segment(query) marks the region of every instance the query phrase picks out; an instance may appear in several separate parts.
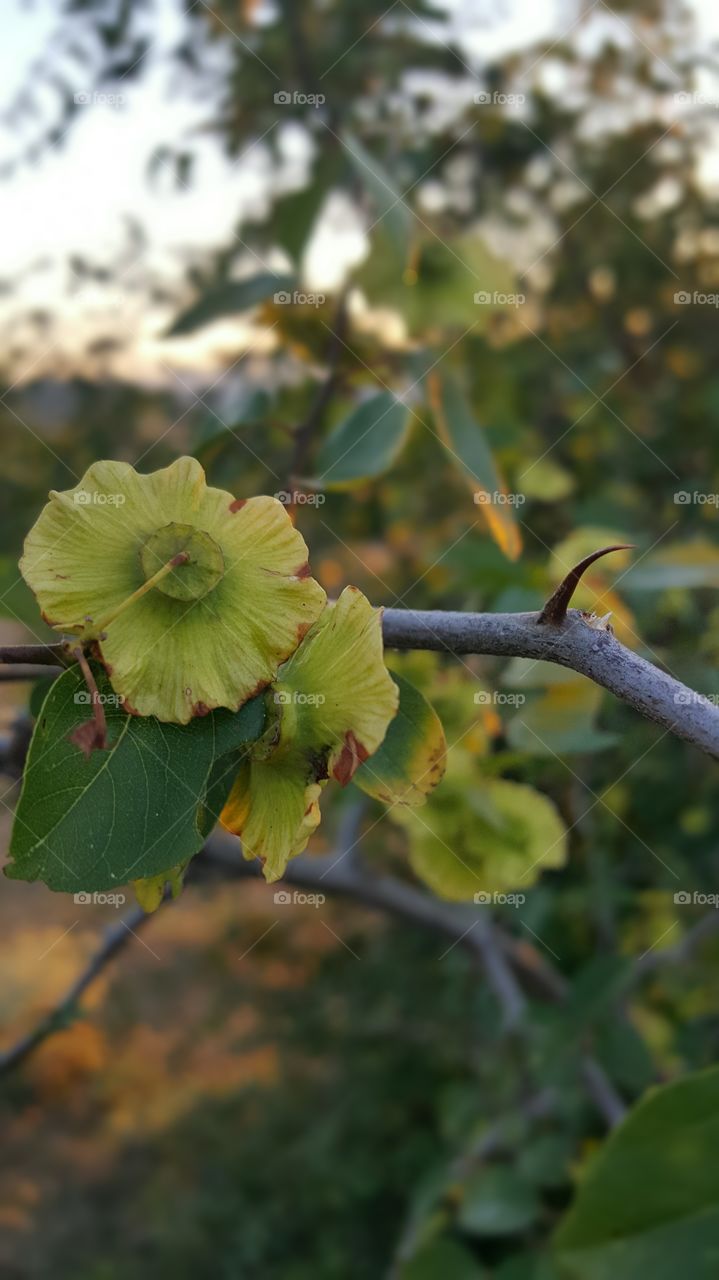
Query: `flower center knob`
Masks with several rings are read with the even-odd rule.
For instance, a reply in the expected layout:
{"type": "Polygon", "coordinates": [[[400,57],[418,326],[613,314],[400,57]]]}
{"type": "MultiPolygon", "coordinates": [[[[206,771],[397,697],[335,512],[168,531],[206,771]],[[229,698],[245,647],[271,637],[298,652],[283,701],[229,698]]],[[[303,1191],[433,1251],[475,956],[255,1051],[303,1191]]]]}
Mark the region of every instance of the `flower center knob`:
{"type": "Polygon", "coordinates": [[[140,560],[146,582],[178,555],[187,556],[185,562],[177,565],[157,583],[155,589],[172,598],[182,601],[199,600],[215,588],[225,573],[224,557],[221,548],[209,534],[189,525],[178,523],[170,523],[157,530],[147,538],[140,551],[140,560]]]}

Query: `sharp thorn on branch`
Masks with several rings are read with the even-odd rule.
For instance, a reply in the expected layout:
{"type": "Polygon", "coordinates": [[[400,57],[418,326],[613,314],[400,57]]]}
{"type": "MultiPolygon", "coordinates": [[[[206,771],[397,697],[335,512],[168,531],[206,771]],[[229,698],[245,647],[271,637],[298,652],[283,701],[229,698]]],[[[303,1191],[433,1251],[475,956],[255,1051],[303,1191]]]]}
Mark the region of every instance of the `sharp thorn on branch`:
{"type": "Polygon", "coordinates": [[[537,624],[559,624],[564,621],[570,603],[575,590],[584,572],[598,559],[612,552],[627,549],[634,549],[634,544],[618,544],[603,548],[592,553],[577,564],[565,577],[547,601],[537,619],[537,624]]]}

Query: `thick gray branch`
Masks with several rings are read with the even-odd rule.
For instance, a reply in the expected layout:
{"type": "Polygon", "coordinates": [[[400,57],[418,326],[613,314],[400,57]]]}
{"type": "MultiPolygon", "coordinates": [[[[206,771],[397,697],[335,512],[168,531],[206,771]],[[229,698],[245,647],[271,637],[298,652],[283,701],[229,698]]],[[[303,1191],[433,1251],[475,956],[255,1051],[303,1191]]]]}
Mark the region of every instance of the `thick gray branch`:
{"type": "Polygon", "coordinates": [[[582,612],[571,609],[562,623],[539,623],[539,613],[503,614],[477,614],[453,612],[386,609],[382,620],[386,647],[400,649],[427,649],[452,653],[522,657],[550,661],[580,673],[606,689],[651,720],[715,758],[719,758],[719,707],[621,644],[607,626],[592,626],[582,612]]]}
{"type": "MultiPolygon", "coordinates": [[[[584,613],[570,609],[562,622],[540,621],[540,613],[493,614],[385,609],[383,617],[383,631],[386,647],[403,650],[427,649],[452,653],[544,659],[574,670],[602,686],[646,717],[713,757],[719,758],[719,707],[621,644],[606,625],[591,625],[584,613]]],[[[0,664],[53,664],[68,660],[64,645],[45,646],[29,645],[0,648],[0,664]]]]}

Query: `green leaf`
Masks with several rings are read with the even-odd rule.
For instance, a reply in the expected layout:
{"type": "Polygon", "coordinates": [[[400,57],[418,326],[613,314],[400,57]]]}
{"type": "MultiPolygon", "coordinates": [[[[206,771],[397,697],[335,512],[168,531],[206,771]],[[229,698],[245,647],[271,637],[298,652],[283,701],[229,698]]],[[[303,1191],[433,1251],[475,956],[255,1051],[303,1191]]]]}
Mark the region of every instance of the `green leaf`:
{"type": "Polygon", "coordinates": [[[424,1246],[402,1269],[400,1273],[401,1280],[460,1280],[481,1280],[488,1274],[479,1265],[468,1250],[460,1244],[450,1238],[439,1238],[424,1246]]]}
{"type": "Polygon", "coordinates": [[[646,1276],[656,1280],[674,1280],[681,1275],[696,1280],[714,1280],[719,1272],[719,1068],[714,1068],[650,1091],[609,1139],[593,1162],[580,1186],[575,1202],[560,1227],[554,1241],[563,1276],[570,1280],[635,1280],[646,1276]]]}
{"type": "Polygon", "coordinates": [[[514,1256],[501,1264],[495,1273],[493,1280],[562,1280],[555,1266],[547,1257],[539,1255],[534,1251],[514,1256]]]}
{"type": "Polygon", "coordinates": [[[719,585],[719,549],[707,539],[698,538],[690,542],[680,544],[654,553],[624,574],[624,590],[629,591],[649,591],[675,588],[686,589],[707,587],[716,589],[719,585]]]}
{"type": "Polygon", "coordinates": [[[466,1184],[464,1197],[458,1215],[459,1225],[469,1233],[484,1237],[504,1236],[524,1231],[531,1227],[538,1217],[540,1205],[535,1192],[529,1184],[510,1168],[492,1168],[480,1173],[466,1184]]]}
{"type": "Polygon", "coordinates": [[[411,211],[405,203],[401,192],[385,169],[354,135],[346,131],[343,140],[346,151],[361,183],[373,202],[378,229],[383,229],[403,263],[407,260],[414,220],[411,211]]]}
{"type": "Polygon", "coordinates": [[[383,474],[393,464],[407,439],[409,431],[409,412],[406,406],[391,393],[382,392],[365,401],[352,411],[349,417],[336,427],[324,442],[316,464],[316,476],[307,484],[316,489],[340,489],[383,474]]]}
{"type": "Polygon", "coordinates": [[[566,827],[550,798],[524,784],[481,776],[472,754],[458,743],[448,753],[447,775],[420,812],[408,806],[395,806],[388,812],[391,819],[407,831],[411,868],[437,895],[448,900],[484,902],[495,893],[524,892],[547,870],[564,866],[567,850],[566,827]]]}
{"type": "Polygon", "coordinates": [[[431,374],[428,381],[431,401],[440,437],[452,461],[462,474],[470,479],[478,511],[484,514],[492,537],[509,559],[516,560],[521,552],[522,544],[514,505],[504,500],[507,496],[504,484],[483,431],[473,414],[462,388],[456,378],[450,374],[431,374]]]}
{"type": "Polygon", "coordinates": [[[339,174],[339,152],[335,150],[325,150],[318,153],[307,185],[297,191],[287,193],[276,201],[271,222],[271,230],[280,245],[290,256],[298,264],[309,241],[323,205],[339,174]]]}
{"type": "Polygon", "coordinates": [[[522,1147],[518,1160],[518,1171],[531,1183],[540,1187],[552,1188],[561,1187],[567,1183],[572,1148],[571,1143],[566,1135],[558,1133],[545,1133],[531,1139],[522,1147]]]}
{"type": "Polygon", "coordinates": [[[271,298],[276,294],[290,291],[294,286],[294,277],[265,272],[238,282],[228,282],[209,290],[195,303],[179,315],[167,333],[167,337],[184,336],[223,317],[240,314],[271,298]]]}
{"type": "Polygon", "coordinates": [[[10,878],[44,881],[51,889],[76,893],[104,891],[133,880],[150,878],[184,862],[197,853],[233,782],[239,748],[259,738],[264,725],[264,699],[254,698],[237,713],[220,710],[181,726],[124,714],[107,679],[99,669],[95,672],[107,719],[109,749],[94,751],[88,759],[67,737],[88,718],[87,690],[78,668],[71,668],[57,679],[44,702],[30,748],[11,841],[11,862],[5,870],[10,878]],[[224,774],[218,763],[225,756],[224,774]]]}
{"type": "Polygon", "coordinates": [[[606,749],[616,743],[618,737],[596,728],[594,724],[602,703],[602,690],[581,676],[578,680],[558,681],[550,685],[543,694],[523,705],[507,726],[507,738],[513,748],[535,755],[558,755],[593,752],[606,749]]]}
{"type": "Polygon", "coordinates": [[[407,255],[406,246],[401,256],[388,236],[379,234],[384,224],[380,223],[372,237],[371,252],[354,273],[355,281],[370,302],[379,307],[397,312],[403,319],[410,334],[427,337],[431,343],[441,342],[447,346],[446,330],[470,331],[473,337],[487,331],[495,315],[507,313],[516,284],[508,265],[492,258],[482,237],[474,230],[446,239],[444,229],[440,238],[420,226],[411,243],[411,265],[406,265],[407,255]],[[477,293],[491,296],[492,302],[479,304],[474,300],[477,293]]]}
{"type": "Polygon", "coordinates": [[[575,479],[573,475],[550,457],[543,457],[528,466],[521,476],[522,490],[526,496],[545,502],[555,502],[560,501],[572,493],[575,487],[575,479]]]}
{"type": "Polygon", "coordinates": [[[425,802],[427,794],[440,782],[445,770],[446,742],[442,724],[435,710],[420,691],[406,679],[396,674],[390,673],[400,692],[399,708],[380,747],[355,773],[354,782],[366,793],[387,804],[403,803],[416,806],[425,802]]]}
{"type": "Polygon", "coordinates": [[[36,599],[20,574],[16,558],[0,556],[0,616],[23,623],[32,633],[34,639],[43,643],[49,640],[57,641],[57,634],[42,620],[36,599]]]}

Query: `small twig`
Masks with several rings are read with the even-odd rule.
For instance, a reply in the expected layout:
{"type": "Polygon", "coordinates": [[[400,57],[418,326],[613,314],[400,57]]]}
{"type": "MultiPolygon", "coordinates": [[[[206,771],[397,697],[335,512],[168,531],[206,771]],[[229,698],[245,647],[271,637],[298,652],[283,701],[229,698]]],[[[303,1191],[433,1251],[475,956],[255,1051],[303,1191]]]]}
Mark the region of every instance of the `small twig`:
{"type": "Polygon", "coordinates": [[[64,1021],[71,1016],[80,998],[93,981],[99,976],[113,957],[126,945],[148,917],[140,907],[136,906],[107,930],[101,944],[83,971],[74,981],[65,994],[41,1020],[34,1029],[0,1054],[0,1073],[6,1072],[20,1064],[37,1047],[52,1034],[62,1028],[64,1021]]]}
{"type": "Polygon", "coordinates": [[[13,683],[25,681],[33,681],[58,675],[66,668],[44,665],[34,665],[24,664],[15,666],[0,667],[0,683],[13,683]]]}
{"type": "Polygon", "coordinates": [[[612,552],[625,549],[634,549],[631,544],[618,544],[601,549],[589,555],[576,565],[565,577],[545,604],[537,619],[537,624],[559,624],[565,620],[568,608],[575,590],[584,572],[598,559],[612,552]]]}
{"type": "Polygon", "coordinates": [[[600,1063],[589,1055],[583,1055],[581,1062],[581,1072],[583,1081],[588,1092],[610,1129],[620,1124],[627,1114],[627,1108],[600,1063]]]}
{"type": "Polygon", "coordinates": [[[68,651],[66,643],[61,642],[56,644],[18,645],[0,646],[0,663],[9,664],[26,664],[40,666],[68,665],[68,651]]]}

